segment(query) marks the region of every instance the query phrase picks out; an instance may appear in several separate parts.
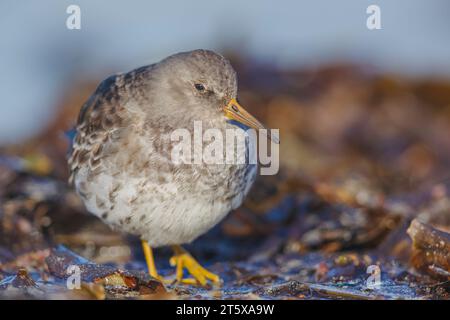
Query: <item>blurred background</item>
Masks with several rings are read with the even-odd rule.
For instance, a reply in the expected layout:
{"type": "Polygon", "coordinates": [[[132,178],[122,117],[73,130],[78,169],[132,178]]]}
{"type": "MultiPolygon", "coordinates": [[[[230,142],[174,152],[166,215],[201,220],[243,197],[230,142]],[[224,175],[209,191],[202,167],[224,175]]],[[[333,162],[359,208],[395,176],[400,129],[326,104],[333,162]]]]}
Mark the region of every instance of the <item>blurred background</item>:
{"type": "Polygon", "coordinates": [[[302,67],[315,68],[330,62],[351,62],[409,75],[425,75],[450,76],[449,4],[446,0],[426,1],[422,0],[376,1],[361,0],[331,1],[285,1],[275,4],[271,1],[245,1],[233,0],[214,2],[204,0],[192,1],[122,1],[90,0],[68,1],[62,0],[22,1],[5,0],[0,3],[0,35],[2,50],[0,65],[0,93],[2,97],[2,106],[0,110],[0,144],[19,141],[34,134],[44,127],[55,113],[55,109],[63,94],[82,79],[102,79],[111,74],[155,62],[172,53],[199,48],[207,48],[217,50],[225,54],[231,51],[247,58],[252,62],[283,69],[302,67]],[[372,4],[380,5],[382,29],[370,31],[366,26],[366,8],[372,4]],[[81,7],[81,30],[67,30],[65,23],[67,18],[66,9],[71,3],[81,7]]]}
{"type": "MultiPolygon", "coordinates": [[[[216,50],[230,59],[238,74],[240,102],[269,128],[280,128],[280,171],[278,175],[259,177],[243,206],[229,215],[223,222],[190,246],[191,252],[226,281],[218,291],[168,286],[170,298],[340,298],[395,298],[450,299],[450,93],[450,2],[446,0],[246,1],[149,1],[63,0],[21,1],[3,0],[0,4],[0,256],[0,297],[77,298],[118,298],[127,297],[154,298],[156,285],[143,275],[145,268],[138,239],[111,230],[98,219],[87,213],[79,198],[67,183],[66,154],[69,142],[64,133],[74,126],[80,108],[102,80],[113,74],[156,62],[173,53],[200,48],[216,50]],[[68,291],[63,281],[67,265],[83,266],[82,280],[86,285],[81,292],[68,291]],[[384,285],[377,291],[366,290],[367,266],[380,266],[384,285]],[[67,6],[77,4],[81,10],[81,30],[66,29],[67,6]],[[381,30],[369,30],[365,24],[369,16],[365,9],[373,3],[381,8],[381,30]]],[[[172,272],[167,262],[168,253],[162,250],[159,262],[163,276],[172,272]]]]}

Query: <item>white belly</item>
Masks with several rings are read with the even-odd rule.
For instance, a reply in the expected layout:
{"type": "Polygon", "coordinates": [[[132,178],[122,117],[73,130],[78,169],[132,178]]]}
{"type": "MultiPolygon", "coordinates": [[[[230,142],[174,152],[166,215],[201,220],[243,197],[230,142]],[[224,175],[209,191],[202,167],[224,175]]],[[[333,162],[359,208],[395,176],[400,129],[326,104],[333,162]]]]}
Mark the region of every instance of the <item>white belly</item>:
{"type": "MultiPolygon", "coordinates": [[[[88,176],[88,170],[80,170],[75,179],[76,188],[82,197],[88,210],[116,229],[134,234],[149,242],[152,247],[189,243],[205,233],[219,222],[233,209],[240,205],[248,192],[256,176],[256,166],[249,171],[245,187],[231,199],[224,200],[222,191],[209,192],[201,191],[188,193],[182,191],[183,187],[175,184],[149,181],[143,178],[131,177],[125,173],[121,175],[112,176],[102,173],[93,178],[88,176]]],[[[232,185],[226,187],[237,188],[232,185]]],[[[235,181],[236,184],[244,181],[235,181]]]]}

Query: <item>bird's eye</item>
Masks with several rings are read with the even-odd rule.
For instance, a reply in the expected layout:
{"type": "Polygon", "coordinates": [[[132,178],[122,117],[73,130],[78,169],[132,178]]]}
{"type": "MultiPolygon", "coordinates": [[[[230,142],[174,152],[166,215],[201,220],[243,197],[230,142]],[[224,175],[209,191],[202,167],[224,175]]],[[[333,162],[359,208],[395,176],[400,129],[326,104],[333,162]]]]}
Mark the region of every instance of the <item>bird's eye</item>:
{"type": "Polygon", "coordinates": [[[198,83],[194,84],[195,89],[200,92],[206,91],[205,90],[205,89],[204,85],[200,84],[201,83],[198,83]]]}

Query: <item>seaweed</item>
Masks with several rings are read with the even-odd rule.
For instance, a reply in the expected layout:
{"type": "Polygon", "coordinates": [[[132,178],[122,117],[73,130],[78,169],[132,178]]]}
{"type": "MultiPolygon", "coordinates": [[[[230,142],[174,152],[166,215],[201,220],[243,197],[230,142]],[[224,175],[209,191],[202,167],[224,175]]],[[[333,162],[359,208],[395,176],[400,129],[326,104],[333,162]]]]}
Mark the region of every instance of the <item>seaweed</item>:
{"type": "MultiPolygon", "coordinates": [[[[444,173],[450,165],[450,143],[448,136],[450,125],[450,85],[447,80],[416,79],[367,71],[364,67],[348,65],[331,65],[316,69],[280,70],[269,65],[262,69],[241,57],[238,67],[242,104],[271,128],[280,128],[280,171],[277,175],[259,177],[243,206],[234,211],[219,225],[188,246],[192,254],[224,279],[221,285],[200,287],[169,282],[164,284],[148,276],[138,239],[112,230],[87,212],[75,192],[67,183],[66,151],[69,144],[60,132],[67,131],[74,122],[80,106],[94,88],[96,82],[91,79],[76,84],[64,95],[53,119],[42,133],[20,144],[4,146],[0,149],[0,298],[45,299],[354,299],[448,299],[450,210],[448,177],[444,173]]],[[[172,280],[174,271],[168,263],[169,254],[164,248],[156,251],[158,267],[164,277],[172,280]]]]}

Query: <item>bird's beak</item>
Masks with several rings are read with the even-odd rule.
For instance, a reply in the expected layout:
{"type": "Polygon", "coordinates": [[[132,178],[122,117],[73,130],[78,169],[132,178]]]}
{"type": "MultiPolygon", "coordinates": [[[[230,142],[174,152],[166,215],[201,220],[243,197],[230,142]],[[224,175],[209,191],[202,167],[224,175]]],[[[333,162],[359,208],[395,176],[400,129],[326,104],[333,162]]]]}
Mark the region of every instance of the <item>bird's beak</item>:
{"type": "MultiPolygon", "coordinates": [[[[257,130],[262,129],[266,129],[256,118],[249,113],[239,104],[235,98],[232,98],[229,102],[223,109],[225,113],[225,116],[231,120],[234,120],[246,126],[257,130]]],[[[267,134],[269,139],[275,143],[279,144],[279,139],[275,136],[271,135],[269,130],[267,130],[267,134]]]]}

